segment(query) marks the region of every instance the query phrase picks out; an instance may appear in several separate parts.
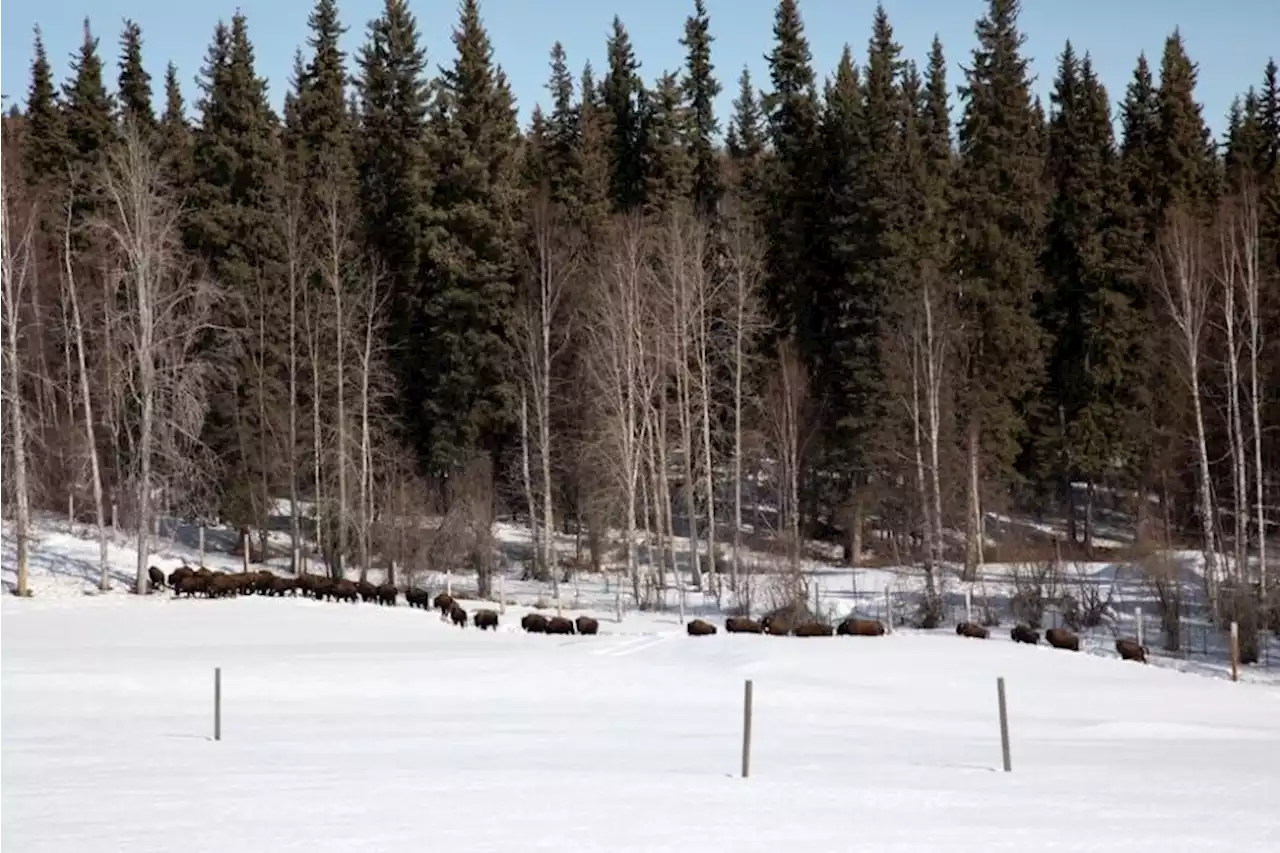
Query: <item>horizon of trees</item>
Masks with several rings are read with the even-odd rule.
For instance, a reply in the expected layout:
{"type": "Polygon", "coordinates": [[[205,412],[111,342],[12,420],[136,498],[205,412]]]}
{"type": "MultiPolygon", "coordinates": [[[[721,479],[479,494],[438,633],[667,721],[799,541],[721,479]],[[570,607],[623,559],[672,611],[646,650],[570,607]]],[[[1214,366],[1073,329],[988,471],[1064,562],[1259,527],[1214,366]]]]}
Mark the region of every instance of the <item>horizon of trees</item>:
{"type": "Polygon", "coordinates": [[[492,521],[499,508],[527,515],[534,530],[533,574],[561,582],[548,531],[578,531],[594,567],[616,561],[637,604],[663,594],[677,570],[675,536],[692,536],[684,560],[694,585],[739,591],[745,539],[771,531],[794,567],[806,536],[837,539],[854,566],[871,554],[921,567],[931,586],[939,562],[963,562],[970,578],[990,555],[988,528],[1010,511],[1067,516],[1070,548],[1084,550],[1122,523],[1140,544],[1197,543],[1219,583],[1266,585],[1266,530],[1280,521],[1280,91],[1274,59],[1234,103],[1223,140],[1212,138],[1195,97],[1196,67],[1175,30],[1156,66],[1140,55],[1113,125],[1112,99],[1079,46],[1063,45],[1048,105],[1032,94],[1015,0],[990,0],[957,85],[939,39],[922,68],[904,59],[886,11],[876,8],[865,54],[846,47],[832,76],[817,80],[797,0],[778,2],[765,84],[715,68],[711,18],[696,0],[681,35],[685,67],[645,81],[623,21],[615,17],[604,68],[575,68],[559,43],[551,47],[547,98],[522,129],[475,0],[461,2],[452,55],[433,76],[406,0],[388,0],[353,57],[338,48],[344,26],[336,0],[316,0],[280,115],[268,103],[243,15],[215,27],[191,121],[173,63],[164,70],[164,104],[155,104],[139,26],[125,22],[114,85],[89,24],[66,81],[55,81],[37,28],[28,99],[4,117],[4,504],[25,519],[33,506],[121,521],[139,534],[139,585],[157,513],[216,516],[263,536],[277,497],[288,496],[295,567],[304,568],[312,541],[327,568],[472,563],[488,583],[492,521]],[[426,510],[446,519],[427,539],[410,517],[426,510]],[[726,84],[737,89],[732,116],[716,116],[714,102],[726,84]],[[617,559],[606,554],[605,530],[625,532],[617,559]]]}

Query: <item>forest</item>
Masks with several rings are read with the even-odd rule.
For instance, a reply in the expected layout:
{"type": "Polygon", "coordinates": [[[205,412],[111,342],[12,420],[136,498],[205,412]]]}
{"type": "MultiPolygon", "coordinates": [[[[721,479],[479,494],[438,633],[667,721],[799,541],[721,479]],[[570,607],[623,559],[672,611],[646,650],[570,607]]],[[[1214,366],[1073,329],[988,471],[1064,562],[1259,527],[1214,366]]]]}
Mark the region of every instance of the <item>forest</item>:
{"type": "Polygon", "coordinates": [[[32,514],[44,511],[137,531],[139,592],[157,518],[219,519],[265,541],[271,517],[288,516],[294,570],[467,564],[487,595],[494,519],[514,516],[533,528],[532,574],[553,581],[610,564],[637,599],[676,570],[672,538],[692,537],[691,584],[735,589],[749,542],[794,563],[808,539],[839,542],[850,565],[878,559],[932,573],[944,561],[974,570],[1006,544],[988,530],[1011,513],[1068,520],[1068,552],[1091,554],[1101,519],[1128,519],[1133,546],[1201,549],[1211,574],[1267,589],[1267,532],[1280,508],[1280,84],[1274,59],[1241,86],[1221,139],[1210,133],[1195,94],[1197,69],[1175,30],[1158,57],[1138,56],[1124,92],[1107,92],[1084,45],[1062,45],[1047,105],[1033,93],[1016,0],[989,0],[969,45],[932,44],[922,65],[906,59],[883,7],[875,11],[864,50],[846,47],[830,79],[817,80],[798,0],[777,3],[766,80],[715,66],[714,25],[702,0],[690,0],[680,71],[645,80],[622,19],[614,19],[601,69],[551,44],[546,98],[521,128],[508,81],[486,33],[479,0],[461,0],[451,56],[427,58],[408,0],[388,0],[351,57],[338,48],[346,27],[336,0],[316,0],[279,115],[256,68],[249,20],[237,14],[214,29],[195,92],[183,93],[179,69],[144,55],[142,28],[126,21],[113,67],[88,22],[66,80],[56,81],[37,28],[26,100],[3,117],[3,505],[17,532],[20,595],[32,514]],[[561,566],[549,532],[576,533],[582,557],[561,566]],[[723,86],[735,86],[732,115],[715,115],[723,86]],[[163,73],[164,104],[153,103],[153,73],[163,73]]]}

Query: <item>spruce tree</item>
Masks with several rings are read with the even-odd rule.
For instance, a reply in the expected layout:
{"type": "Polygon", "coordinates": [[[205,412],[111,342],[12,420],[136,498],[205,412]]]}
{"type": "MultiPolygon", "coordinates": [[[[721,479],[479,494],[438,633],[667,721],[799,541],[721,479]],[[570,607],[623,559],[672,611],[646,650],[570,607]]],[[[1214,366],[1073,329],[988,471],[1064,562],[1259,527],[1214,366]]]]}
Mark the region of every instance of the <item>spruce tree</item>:
{"type": "Polygon", "coordinates": [[[933,261],[935,270],[946,270],[953,223],[950,216],[952,178],[955,162],[955,154],[951,130],[949,97],[944,50],[940,40],[935,36],[930,51],[917,118],[919,125],[920,142],[931,247],[929,258],[933,261]]]}
{"type": "Polygon", "coordinates": [[[22,148],[24,170],[28,187],[61,185],[67,180],[67,161],[70,154],[66,126],[53,80],[52,72],[40,29],[36,26],[34,34],[34,56],[31,66],[31,79],[26,105],[27,127],[22,148]]]}
{"type": "Polygon", "coordinates": [[[1156,185],[1156,205],[1163,219],[1175,208],[1183,208],[1193,215],[1208,217],[1212,211],[1217,174],[1213,154],[1215,148],[1195,95],[1197,69],[1188,56],[1180,32],[1176,30],[1166,40],[1161,64],[1160,81],[1156,96],[1159,121],[1158,139],[1155,149],[1155,166],[1160,179],[1156,185]]]}
{"type": "Polygon", "coordinates": [[[602,235],[612,208],[611,192],[614,163],[612,146],[613,132],[609,113],[603,102],[601,88],[596,85],[590,62],[584,66],[579,85],[580,98],[577,110],[578,128],[576,149],[574,156],[576,176],[579,183],[576,189],[576,206],[571,215],[591,243],[602,235]]]}
{"type": "MultiPolygon", "coordinates": [[[[84,22],[82,44],[71,64],[72,77],[64,84],[62,104],[68,144],[66,168],[70,170],[70,184],[72,215],[76,222],[84,223],[102,211],[105,202],[102,196],[100,177],[111,146],[116,138],[112,115],[114,106],[103,81],[103,65],[98,52],[98,40],[93,36],[87,18],[84,22]]],[[[85,235],[81,232],[76,239],[82,249],[85,235]]]]}
{"type": "Polygon", "coordinates": [[[438,84],[439,106],[435,117],[438,163],[428,262],[427,329],[421,417],[427,429],[427,459],[435,472],[458,471],[476,452],[497,452],[509,436],[513,421],[513,392],[510,382],[510,320],[518,260],[517,219],[522,203],[517,182],[516,148],[518,137],[513,99],[505,75],[493,62],[493,51],[475,0],[463,0],[460,22],[452,37],[458,53],[451,67],[443,70],[438,84]]]}
{"type": "Polygon", "coordinates": [[[645,96],[638,72],[640,64],[635,56],[628,32],[619,18],[615,16],[607,46],[609,70],[601,87],[603,106],[609,118],[612,135],[612,164],[611,194],[615,211],[630,212],[644,202],[644,142],[643,115],[645,96]]]}
{"type": "Polygon", "coordinates": [[[155,116],[152,104],[151,76],[146,70],[142,60],[142,39],[140,26],[132,20],[126,20],[120,42],[121,46],[120,67],[117,88],[121,118],[136,125],[140,132],[149,137],[155,126],[155,116]]]}
{"type": "Polygon", "coordinates": [[[183,195],[189,190],[192,178],[192,155],[193,137],[191,128],[187,120],[185,104],[178,79],[177,66],[170,61],[165,72],[165,108],[157,126],[157,150],[171,186],[182,189],[183,195]]]}
{"type": "MultiPolygon", "coordinates": [[[[360,126],[358,135],[356,168],[364,247],[384,265],[391,294],[391,338],[399,353],[395,361],[399,384],[400,410],[411,416],[406,426],[413,446],[421,449],[426,447],[425,430],[420,418],[427,329],[427,280],[424,269],[433,175],[428,155],[428,112],[430,105],[430,82],[426,75],[427,60],[416,22],[405,0],[386,0],[381,15],[369,24],[366,41],[356,56],[358,72],[354,85],[360,100],[360,126]]],[[[291,114],[288,124],[298,127],[299,116],[291,114]]],[[[299,59],[299,79],[307,73],[299,59]]]]}
{"type": "Polygon", "coordinates": [[[765,144],[762,109],[759,96],[754,87],[748,67],[744,66],[739,78],[739,94],[733,103],[734,113],[728,129],[725,146],[731,166],[731,184],[739,203],[744,203],[754,211],[762,202],[765,162],[765,144]]]}
{"type": "Polygon", "coordinates": [[[354,190],[355,177],[351,143],[351,119],[347,103],[345,53],[339,48],[339,40],[346,30],[339,22],[336,0],[316,0],[316,4],[309,16],[308,23],[311,34],[308,39],[311,55],[297,83],[296,119],[301,149],[301,176],[306,193],[306,205],[313,214],[329,202],[326,197],[337,191],[341,199],[354,190]]]}
{"type": "Polygon", "coordinates": [[[668,212],[690,200],[695,183],[695,152],[688,148],[688,130],[692,117],[682,101],[679,83],[675,74],[666,72],[659,80],[655,89],[648,94],[649,103],[644,115],[643,130],[644,134],[643,161],[645,185],[644,196],[646,209],[655,213],[668,212]]]}
{"type": "Polygon", "coordinates": [[[953,269],[962,286],[966,337],[963,354],[967,369],[962,407],[969,432],[970,463],[1003,480],[1010,475],[1027,425],[1023,405],[1033,393],[1042,374],[1042,336],[1032,311],[1040,277],[1038,258],[1044,215],[1040,129],[1031,94],[1027,63],[1021,52],[1024,37],[1017,28],[1018,0],[989,0],[987,14],[976,25],[978,43],[960,91],[965,104],[959,130],[959,159],[956,176],[955,212],[959,234],[953,269]]]}
{"type": "Polygon", "coordinates": [[[540,128],[544,141],[546,168],[545,173],[552,200],[570,210],[577,210],[580,206],[578,199],[581,177],[576,155],[580,134],[578,110],[574,100],[574,83],[562,44],[557,41],[551,51],[551,75],[547,85],[552,101],[552,110],[550,116],[543,116],[544,121],[540,128]]]}
{"type": "Polygon", "coordinates": [[[704,0],[695,0],[694,14],[686,19],[684,34],[681,43],[686,49],[685,75],[682,85],[689,113],[686,131],[689,153],[692,160],[692,184],[691,191],[694,210],[701,216],[711,216],[717,210],[723,190],[716,141],[720,126],[714,114],[714,101],[723,88],[715,78],[710,47],[715,38],[710,34],[710,21],[704,0]]]}

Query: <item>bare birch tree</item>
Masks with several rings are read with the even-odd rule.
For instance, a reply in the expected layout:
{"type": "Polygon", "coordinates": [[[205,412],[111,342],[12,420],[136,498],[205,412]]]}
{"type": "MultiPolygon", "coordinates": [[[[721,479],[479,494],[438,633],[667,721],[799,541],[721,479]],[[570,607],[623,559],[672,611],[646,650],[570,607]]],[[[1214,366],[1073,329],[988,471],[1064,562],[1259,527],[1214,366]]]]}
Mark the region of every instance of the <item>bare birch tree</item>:
{"type": "Polygon", "coordinates": [[[342,208],[342,199],[336,186],[331,186],[324,204],[322,230],[323,254],[322,277],[330,293],[334,315],[334,347],[330,355],[334,368],[334,387],[336,395],[335,437],[336,496],[336,543],[334,564],[329,567],[335,578],[343,575],[348,548],[348,535],[350,518],[347,479],[349,460],[348,421],[346,407],[346,354],[348,333],[345,313],[349,308],[346,290],[345,267],[348,253],[350,225],[347,212],[342,208]]]}
{"type": "Polygon", "coordinates": [[[732,341],[731,362],[732,379],[733,437],[732,463],[733,495],[732,587],[737,593],[740,581],[743,516],[744,413],[747,401],[749,377],[752,373],[752,354],[759,336],[767,329],[767,323],[762,309],[761,290],[764,273],[764,237],[754,220],[743,211],[730,210],[723,236],[726,254],[729,307],[727,312],[728,334],[732,341]]]}
{"type": "Polygon", "coordinates": [[[1228,430],[1232,493],[1232,524],[1234,551],[1234,574],[1242,580],[1247,564],[1249,518],[1247,474],[1248,466],[1241,408],[1241,387],[1240,364],[1242,356],[1243,342],[1238,335],[1239,312],[1237,298],[1241,291],[1244,266],[1240,245],[1236,238],[1238,213],[1236,199],[1228,199],[1221,205],[1215,234],[1218,254],[1215,272],[1218,278],[1221,317],[1225,348],[1224,360],[1227,401],[1226,419],[1228,430]]]}
{"type": "Polygon", "coordinates": [[[385,394],[384,380],[386,373],[383,344],[386,328],[384,311],[389,294],[383,284],[383,277],[376,265],[371,265],[361,300],[359,320],[363,339],[359,354],[360,406],[360,478],[359,515],[357,532],[360,557],[360,578],[366,580],[370,561],[370,548],[372,524],[375,432],[381,397],[385,394]]]}
{"type": "Polygon", "coordinates": [[[13,470],[12,485],[15,505],[14,532],[16,543],[16,593],[20,596],[29,596],[30,500],[28,473],[28,434],[23,396],[23,363],[20,353],[24,330],[21,302],[35,279],[32,249],[36,218],[30,210],[25,217],[16,217],[11,196],[11,181],[0,170],[0,215],[4,216],[0,229],[4,247],[0,251],[4,328],[7,344],[4,348],[4,404],[9,416],[9,444],[13,470]]]}
{"type": "Polygon", "coordinates": [[[1215,518],[1200,377],[1204,338],[1208,322],[1211,293],[1205,261],[1204,235],[1199,223],[1186,211],[1176,210],[1160,239],[1155,281],[1174,327],[1174,337],[1192,399],[1197,463],[1198,498],[1207,582],[1212,596],[1218,581],[1218,558],[1215,533],[1215,518]]]}
{"type": "Polygon", "coordinates": [[[288,193],[285,202],[283,235],[287,266],[286,279],[288,306],[288,418],[286,464],[289,491],[291,555],[293,571],[299,574],[303,569],[301,558],[301,533],[298,482],[298,394],[299,372],[298,327],[299,289],[306,280],[306,272],[302,226],[302,203],[300,190],[288,193]]]}
{"type": "Polygon", "coordinates": [[[72,225],[72,209],[69,203],[63,236],[64,288],[69,303],[74,337],[76,346],[79,387],[79,397],[82,407],[86,449],[89,458],[91,484],[94,501],[96,527],[99,544],[99,588],[105,592],[110,586],[108,539],[105,502],[99,458],[91,388],[86,353],[86,339],[73,263],[71,239],[72,225]]]}
{"type": "Polygon", "coordinates": [[[799,498],[799,474],[811,426],[809,377],[793,341],[788,339],[780,343],[766,401],[773,449],[778,469],[780,530],[785,531],[790,567],[793,572],[800,570],[801,540],[799,498]]]}
{"type": "Polygon", "coordinates": [[[117,274],[126,284],[127,315],[123,317],[132,370],[130,389],[138,414],[136,449],[135,493],[137,568],[135,581],[138,594],[147,592],[147,568],[152,522],[155,463],[163,458],[171,482],[208,475],[199,469],[199,433],[205,417],[209,366],[197,356],[199,339],[210,327],[210,309],[220,294],[210,281],[191,277],[181,255],[180,211],[166,193],[157,164],[136,128],[130,127],[109,155],[103,183],[110,213],[103,225],[118,255],[117,274]]]}

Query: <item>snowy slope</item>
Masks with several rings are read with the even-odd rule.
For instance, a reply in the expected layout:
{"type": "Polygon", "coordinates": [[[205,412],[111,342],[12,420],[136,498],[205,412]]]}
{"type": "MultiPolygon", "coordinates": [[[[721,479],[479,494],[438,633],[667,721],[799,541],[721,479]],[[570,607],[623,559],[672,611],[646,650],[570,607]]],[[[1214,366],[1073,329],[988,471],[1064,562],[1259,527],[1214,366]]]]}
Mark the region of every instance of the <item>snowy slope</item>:
{"type": "MultiPolygon", "coordinates": [[[[256,598],[218,601],[42,594],[2,601],[2,847],[23,853],[327,851],[663,851],[714,848],[742,851],[1125,851],[1274,851],[1280,848],[1280,687],[1237,684],[1094,656],[908,632],[877,638],[684,637],[674,618],[631,614],[615,625],[604,609],[601,637],[524,636],[515,629],[523,608],[510,607],[498,634],[458,630],[419,610],[256,598]],[[754,679],[756,698],[752,777],[737,779],[744,679],[754,679]],[[996,676],[1008,679],[1014,773],[1001,774],[995,695],[996,676]],[[224,740],[212,742],[213,667],[224,670],[224,740]]],[[[40,572],[58,563],[46,546],[40,572]]]]}

